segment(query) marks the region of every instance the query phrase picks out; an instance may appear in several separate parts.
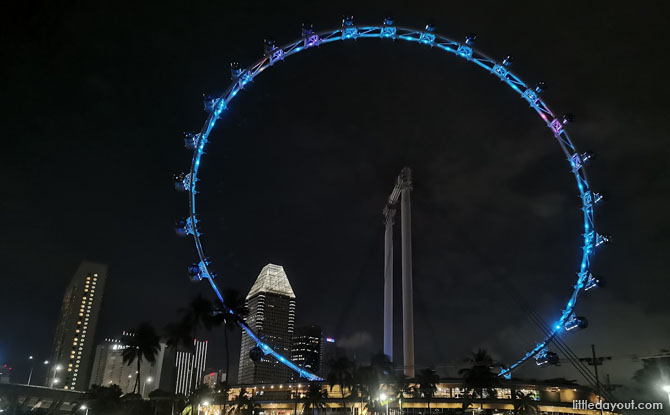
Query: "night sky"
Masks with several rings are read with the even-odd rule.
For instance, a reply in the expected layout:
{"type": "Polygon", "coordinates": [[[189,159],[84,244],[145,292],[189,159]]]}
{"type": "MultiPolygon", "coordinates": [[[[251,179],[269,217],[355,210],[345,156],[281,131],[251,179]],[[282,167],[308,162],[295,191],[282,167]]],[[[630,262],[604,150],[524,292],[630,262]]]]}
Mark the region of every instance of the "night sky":
{"type": "MultiPolygon", "coordinates": [[[[263,39],[271,36],[281,44],[299,37],[302,20],[312,21],[318,30],[339,26],[342,13],[354,13],[358,24],[379,24],[385,14],[395,14],[399,26],[421,27],[431,20],[439,32],[460,41],[467,32],[478,33],[477,48],[494,57],[515,54],[514,71],[530,84],[543,79],[550,88],[542,95],[555,113],[574,112],[578,121],[568,129],[579,150],[593,149],[598,157],[588,171],[594,190],[606,193],[608,199],[595,211],[599,231],[613,234],[616,242],[596,254],[593,271],[607,280],[607,287],[583,297],[576,310],[590,320],[589,329],[562,337],[580,355],[588,355],[592,342],[603,355],[615,356],[603,369],[615,383],[632,384],[631,375],[639,365],[631,355],[646,356],[670,346],[670,310],[667,253],[670,249],[667,76],[667,11],[661,2],[635,2],[636,8],[616,6],[616,2],[584,3],[435,2],[384,4],[306,2],[298,5],[231,2],[58,2],[34,1],[1,6],[2,129],[0,217],[4,220],[0,249],[0,362],[10,362],[23,377],[26,355],[48,356],[64,289],[83,258],[110,265],[97,337],[115,336],[145,320],[160,328],[178,317],[177,310],[199,291],[209,296],[208,286],[189,283],[184,268],[197,258],[191,240],[174,236],[173,220],[187,214],[186,196],[174,191],[170,175],[188,168],[190,153],[183,147],[182,132],[199,130],[206,116],[202,109],[202,94],[220,94],[230,82],[229,63],[251,64],[262,55],[263,39]]],[[[415,44],[370,39],[331,44],[293,56],[260,76],[231,106],[216,127],[202,165],[199,202],[205,246],[223,285],[246,293],[264,264],[283,264],[297,296],[297,324],[318,324],[363,362],[382,346],[383,205],[402,166],[414,168],[413,215],[414,280],[417,364],[453,376],[464,355],[478,347],[486,347],[499,361],[512,362],[541,338],[510,289],[547,320],[555,319],[570,293],[580,258],[581,211],[575,181],[553,136],[523,100],[489,74],[453,56],[415,44]]],[[[570,365],[539,370],[530,362],[518,376],[581,378],[570,365]]],[[[211,366],[224,367],[220,335],[211,333],[211,366]]],[[[396,361],[401,359],[401,314],[397,313],[396,361]]],[[[395,247],[399,294],[399,242],[395,247]]],[[[240,341],[235,338],[232,353],[236,360],[240,341]]]]}

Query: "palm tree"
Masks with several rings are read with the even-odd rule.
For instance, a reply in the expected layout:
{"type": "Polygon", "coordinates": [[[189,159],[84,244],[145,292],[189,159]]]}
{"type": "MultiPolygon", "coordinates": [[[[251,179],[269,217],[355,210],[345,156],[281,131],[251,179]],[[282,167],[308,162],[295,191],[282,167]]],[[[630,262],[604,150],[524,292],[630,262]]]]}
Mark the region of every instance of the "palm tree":
{"type": "Polygon", "coordinates": [[[165,328],[165,336],[167,340],[167,346],[171,348],[177,348],[192,349],[194,342],[193,329],[187,319],[184,318],[177,323],[168,324],[165,328]]]}
{"type": "Polygon", "coordinates": [[[128,334],[123,336],[122,342],[125,347],[122,352],[122,358],[123,362],[130,366],[133,362],[137,363],[136,381],[133,389],[133,393],[139,393],[141,373],[141,362],[144,359],[150,363],[155,363],[157,354],[159,353],[161,347],[159,343],[160,339],[153,327],[147,323],[141,323],[133,334],[128,334]]]}
{"type": "Polygon", "coordinates": [[[252,396],[247,396],[247,390],[244,388],[242,388],[239,394],[236,398],[234,402],[232,410],[239,415],[250,415],[253,413],[257,412],[258,406],[252,396]]]}
{"type": "Polygon", "coordinates": [[[527,394],[517,391],[513,397],[514,403],[514,415],[533,415],[538,413],[539,408],[536,402],[527,394]]]}
{"type": "Polygon", "coordinates": [[[388,355],[386,355],[381,351],[371,356],[371,365],[375,370],[381,378],[385,378],[391,375],[393,371],[393,365],[388,355]]]}
{"type": "Polygon", "coordinates": [[[224,415],[227,413],[228,397],[229,392],[231,388],[230,384],[226,381],[224,381],[219,383],[217,393],[223,395],[223,407],[222,414],[224,415]]]}
{"type": "Polygon", "coordinates": [[[222,290],[224,305],[222,310],[208,299],[199,294],[190,301],[186,308],[180,310],[183,315],[181,320],[166,327],[168,342],[168,346],[173,347],[179,346],[189,349],[193,347],[193,340],[198,329],[204,329],[209,331],[219,326],[224,326],[224,336],[226,359],[226,373],[230,374],[230,365],[228,332],[237,328],[237,319],[246,316],[247,310],[244,296],[234,289],[222,290]]]}
{"type": "Polygon", "coordinates": [[[457,372],[463,377],[463,384],[466,395],[470,394],[477,395],[482,399],[484,390],[488,391],[491,396],[495,395],[494,387],[498,386],[499,382],[497,375],[491,369],[496,364],[486,350],[479,349],[464,360],[469,366],[461,369],[457,372]]]}
{"type": "Polygon", "coordinates": [[[212,391],[207,385],[202,385],[194,390],[188,398],[186,410],[181,413],[197,415],[198,411],[198,408],[202,402],[211,399],[211,395],[212,391]]]}
{"type": "Polygon", "coordinates": [[[379,396],[381,388],[381,382],[377,370],[372,366],[358,367],[355,373],[355,386],[358,390],[362,402],[364,400],[369,404],[375,400],[379,396]]]}
{"type": "Polygon", "coordinates": [[[403,373],[399,373],[394,375],[392,383],[393,383],[393,387],[392,391],[394,399],[399,399],[399,410],[402,415],[402,399],[412,395],[414,389],[410,378],[403,373]]]}
{"type": "Polygon", "coordinates": [[[417,389],[419,393],[422,398],[426,399],[428,406],[428,413],[431,414],[430,402],[435,393],[437,389],[436,385],[440,380],[439,376],[434,370],[430,369],[423,369],[416,375],[415,381],[417,385],[417,389]]]}
{"type": "Polygon", "coordinates": [[[243,318],[248,314],[248,310],[246,306],[246,299],[239,291],[232,289],[226,289],[222,291],[222,295],[225,309],[222,311],[216,310],[216,307],[213,307],[214,313],[212,324],[216,326],[223,325],[224,329],[225,356],[226,360],[226,371],[228,377],[230,372],[230,364],[229,347],[228,332],[238,328],[237,321],[238,318],[243,318]]]}
{"type": "Polygon", "coordinates": [[[122,390],[117,384],[108,386],[92,385],[90,389],[88,390],[85,403],[95,414],[100,414],[104,415],[109,413],[113,414],[119,411],[122,403],[121,398],[123,394],[122,390]]]}
{"type": "Polygon", "coordinates": [[[345,389],[350,389],[351,391],[353,381],[352,368],[353,364],[347,357],[343,356],[336,359],[333,359],[328,362],[329,367],[329,371],[326,378],[332,392],[332,386],[339,385],[342,397],[343,406],[346,413],[345,389]]]}
{"type": "Polygon", "coordinates": [[[317,411],[326,407],[324,401],[327,396],[327,392],[323,390],[322,385],[318,382],[313,382],[309,384],[305,397],[305,402],[303,408],[303,414],[307,415],[310,410],[312,411],[313,415],[316,415],[317,411]]]}

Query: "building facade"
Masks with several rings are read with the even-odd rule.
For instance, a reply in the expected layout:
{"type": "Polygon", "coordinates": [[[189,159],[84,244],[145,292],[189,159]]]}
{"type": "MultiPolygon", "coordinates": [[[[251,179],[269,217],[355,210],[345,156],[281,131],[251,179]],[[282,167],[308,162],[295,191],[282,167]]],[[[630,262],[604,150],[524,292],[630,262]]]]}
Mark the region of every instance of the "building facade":
{"type": "Polygon", "coordinates": [[[80,265],[67,288],[62,303],[56,333],[54,338],[50,370],[45,384],[52,387],[73,390],[88,390],[94,347],[93,342],[100,310],[104,287],[107,276],[107,265],[84,261],[80,265]]]}
{"type": "Polygon", "coordinates": [[[207,386],[212,390],[217,389],[220,383],[227,381],[227,373],[223,370],[207,370],[203,377],[203,384],[207,386]]]}
{"type": "MultiPolygon", "coordinates": [[[[129,365],[123,362],[122,354],[125,347],[120,339],[107,338],[96,347],[89,387],[94,385],[107,386],[117,384],[124,393],[132,393],[135,387],[137,367],[135,363],[129,365]]],[[[136,391],[146,398],[150,392],[157,389],[170,390],[169,380],[163,376],[167,345],[161,341],[160,350],[153,363],[143,360],[140,365],[140,391],[136,391]]],[[[123,332],[124,337],[131,334],[123,332]]]]}
{"type": "MultiPolygon", "coordinates": [[[[293,335],[291,353],[290,357],[291,361],[300,367],[316,374],[320,371],[321,364],[322,336],[322,330],[320,326],[311,325],[305,326],[297,327],[293,335]]],[[[300,377],[295,373],[291,371],[291,381],[298,381],[300,377]]]]}
{"type": "MultiPolygon", "coordinates": [[[[294,332],[295,320],[296,298],[283,267],[275,264],[268,264],[261,271],[246,298],[248,313],[245,318],[246,322],[256,333],[261,339],[284,356],[289,356],[291,349],[291,340],[294,332]]],[[[238,377],[238,383],[245,384],[287,382],[290,376],[288,369],[268,355],[257,362],[250,360],[250,350],[256,346],[254,341],[244,332],[242,336],[238,377]]]]}
{"type": "Polygon", "coordinates": [[[331,337],[323,337],[320,346],[320,363],[318,371],[316,373],[324,379],[327,375],[330,369],[329,365],[330,361],[335,359],[344,353],[340,353],[335,339],[331,337]]]}
{"type": "MultiPolygon", "coordinates": [[[[435,385],[434,395],[428,399],[411,392],[400,395],[393,394],[398,385],[380,384],[378,393],[392,397],[380,405],[379,398],[370,400],[346,388],[343,394],[338,385],[329,386],[326,382],[321,382],[320,406],[307,407],[314,404],[314,398],[310,396],[310,390],[316,383],[298,383],[264,384],[233,386],[228,392],[228,402],[234,402],[242,392],[249,398],[253,399],[258,408],[258,412],[267,415],[289,415],[307,413],[314,415],[460,415],[473,413],[484,414],[512,415],[522,413],[538,415],[613,415],[613,412],[585,409],[573,402],[583,402],[596,403],[598,398],[590,389],[573,383],[563,384],[536,382],[512,381],[505,380],[493,389],[495,395],[480,397],[471,395],[466,389],[461,379],[444,379],[435,385]]],[[[223,399],[212,399],[219,403],[201,406],[198,415],[223,415],[223,399]]],[[[409,384],[410,388],[415,388],[416,384],[409,384]]]]}
{"type": "Polygon", "coordinates": [[[188,396],[202,384],[203,378],[205,371],[207,356],[208,340],[202,340],[194,339],[194,343],[192,351],[177,351],[175,360],[176,374],[176,378],[175,393],[188,396]]]}

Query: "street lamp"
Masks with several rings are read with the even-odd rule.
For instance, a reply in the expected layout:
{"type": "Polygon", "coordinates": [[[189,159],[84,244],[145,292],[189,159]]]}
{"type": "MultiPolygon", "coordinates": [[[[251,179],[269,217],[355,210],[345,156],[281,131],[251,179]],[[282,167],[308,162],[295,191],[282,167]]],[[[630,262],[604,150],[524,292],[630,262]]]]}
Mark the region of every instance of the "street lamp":
{"type": "Polygon", "coordinates": [[[31,366],[28,379],[27,381],[27,385],[30,385],[31,380],[34,367],[34,359],[32,355],[31,354],[28,358],[31,362],[31,366]]]}
{"type": "MultiPolygon", "coordinates": [[[[51,384],[51,388],[54,388],[54,385],[58,383],[60,381],[55,377],[57,376],[57,372],[63,369],[63,366],[59,364],[55,364],[53,370],[53,378],[51,384]]],[[[45,364],[48,364],[48,361],[45,361],[45,364]]]]}
{"type": "Polygon", "coordinates": [[[142,392],[142,396],[144,396],[145,392],[146,385],[147,383],[151,383],[153,380],[153,378],[151,377],[147,377],[145,380],[144,384],[143,382],[142,392]]]}
{"type": "Polygon", "coordinates": [[[386,406],[386,414],[389,415],[389,403],[387,400],[388,396],[384,393],[382,393],[379,395],[379,399],[381,404],[386,406]]]}
{"type": "Polygon", "coordinates": [[[662,390],[666,392],[668,395],[668,399],[670,404],[670,384],[666,384],[662,386],[662,390]]]}

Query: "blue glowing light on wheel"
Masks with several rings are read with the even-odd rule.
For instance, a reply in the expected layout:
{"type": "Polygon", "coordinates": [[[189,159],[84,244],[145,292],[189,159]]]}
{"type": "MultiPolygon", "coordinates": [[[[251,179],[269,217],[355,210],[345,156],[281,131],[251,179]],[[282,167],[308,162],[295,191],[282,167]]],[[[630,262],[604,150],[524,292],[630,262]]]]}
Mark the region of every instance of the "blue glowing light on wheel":
{"type": "MultiPolygon", "coordinates": [[[[547,335],[516,362],[500,371],[499,376],[509,378],[512,371],[528,360],[535,357],[538,365],[550,364],[555,361],[555,353],[548,351],[547,346],[560,331],[587,327],[585,318],[576,316],[574,310],[580,292],[590,290],[600,285],[600,280],[591,273],[591,260],[597,246],[610,241],[611,237],[597,233],[594,225],[594,207],[603,197],[591,191],[584,168],[592,158],[592,154],[578,152],[568,135],[565,126],[574,119],[569,113],[558,119],[539,95],[545,87],[542,81],[531,87],[510,71],[510,67],[513,57],[509,55],[499,62],[472,48],[476,35],[468,35],[463,42],[457,42],[435,33],[433,25],[428,25],[422,30],[400,27],[396,26],[392,18],[385,18],[382,26],[355,26],[353,17],[345,17],[340,28],[316,33],[310,25],[303,25],[300,39],[280,47],[270,40],[264,42],[264,57],[248,68],[242,68],[236,63],[231,64],[232,83],[220,97],[205,99],[205,109],[209,114],[200,132],[196,134],[187,134],[186,147],[194,151],[190,171],[176,176],[175,188],[189,192],[189,217],[178,222],[178,233],[193,236],[199,261],[189,267],[189,275],[194,282],[206,279],[228,313],[234,314],[224,303],[215,276],[210,269],[210,263],[205,254],[197,225],[196,190],[199,169],[210,134],[216,123],[238,93],[261,73],[275,64],[297,53],[333,42],[369,38],[400,40],[427,46],[455,55],[489,72],[517,93],[540,116],[559,144],[565,155],[575,178],[582,203],[584,233],[581,261],[572,293],[558,319],[549,329],[547,335]]],[[[294,364],[261,340],[240,316],[235,315],[237,322],[266,355],[270,355],[309,381],[322,379],[294,364]]]]}

